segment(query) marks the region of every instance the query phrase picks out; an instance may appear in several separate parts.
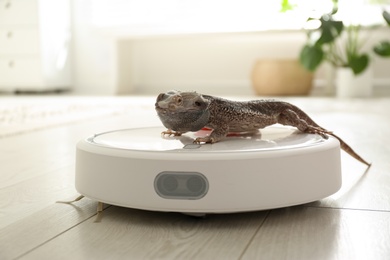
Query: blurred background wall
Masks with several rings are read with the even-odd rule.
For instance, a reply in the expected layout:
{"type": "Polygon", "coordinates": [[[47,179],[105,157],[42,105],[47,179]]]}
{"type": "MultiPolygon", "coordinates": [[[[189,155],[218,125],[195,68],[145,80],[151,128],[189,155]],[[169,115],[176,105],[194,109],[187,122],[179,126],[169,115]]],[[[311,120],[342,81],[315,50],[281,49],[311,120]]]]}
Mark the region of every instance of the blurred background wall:
{"type": "MultiPolygon", "coordinates": [[[[250,76],[254,63],[260,58],[297,58],[302,47],[306,40],[306,34],[300,27],[303,21],[295,19],[290,25],[288,16],[281,19],[278,12],[278,2],[268,10],[261,10],[262,1],[239,1],[238,6],[230,6],[231,10],[223,11],[224,5],[235,1],[215,1],[217,6],[209,12],[198,10],[185,14],[180,13],[184,9],[158,12],[165,5],[152,6],[156,1],[146,1],[144,7],[137,7],[129,2],[119,1],[99,1],[73,0],[72,5],[74,59],[74,91],[81,94],[127,94],[136,93],[147,94],[160,92],[169,89],[192,90],[214,94],[222,93],[229,94],[252,94],[250,76]],[[136,11],[146,11],[132,20],[127,16],[128,12],[138,13],[136,11]],[[240,6],[244,8],[242,15],[238,10],[236,16],[234,9],[240,6]],[[169,15],[178,15],[179,12],[181,17],[168,19],[169,15]],[[251,8],[251,4],[259,9],[251,8]],[[242,22],[242,17],[248,17],[242,22]],[[222,20],[217,23],[213,20],[222,20]],[[203,20],[204,24],[198,24],[203,20]]],[[[374,80],[374,87],[380,90],[390,88],[390,59],[386,59],[375,57],[373,62],[374,80]]],[[[329,77],[332,73],[330,66],[322,66],[315,74],[314,91],[332,93],[329,77]]],[[[369,35],[366,46],[380,38],[390,38],[390,32],[384,28],[371,32],[363,32],[369,35]]],[[[165,6],[165,10],[177,6],[175,1],[169,1],[172,6],[165,6]]],[[[196,6],[207,9],[207,2],[196,6]]],[[[195,1],[183,1],[191,4],[195,1]]]]}
{"type": "MultiPolygon", "coordinates": [[[[154,94],[168,89],[191,90],[213,94],[253,94],[251,75],[255,62],[260,59],[297,59],[306,40],[306,34],[302,27],[307,19],[307,14],[318,15],[328,10],[332,0],[291,0],[292,5],[300,6],[294,12],[280,13],[282,1],[234,0],[141,0],[26,0],[0,0],[0,90],[11,89],[19,84],[30,90],[43,90],[47,87],[60,86],[71,89],[73,93],[85,95],[154,94]],[[21,33],[27,37],[20,39],[21,33]],[[19,72],[25,63],[25,68],[19,72]]],[[[351,18],[366,26],[383,20],[380,13],[387,0],[340,0],[340,10],[351,11],[351,18]]],[[[374,87],[378,90],[390,93],[390,60],[373,56],[374,87]]],[[[315,73],[313,93],[331,93],[334,75],[330,66],[322,65],[315,73]]],[[[385,27],[373,30],[365,26],[362,34],[367,49],[380,39],[390,39],[390,28],[385,27]]]]}

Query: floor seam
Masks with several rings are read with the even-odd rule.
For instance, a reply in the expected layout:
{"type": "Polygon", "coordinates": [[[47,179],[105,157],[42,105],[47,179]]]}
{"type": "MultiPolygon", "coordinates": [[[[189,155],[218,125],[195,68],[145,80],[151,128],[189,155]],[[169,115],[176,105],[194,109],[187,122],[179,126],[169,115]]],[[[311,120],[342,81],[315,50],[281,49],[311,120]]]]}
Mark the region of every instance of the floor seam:
{"type": "Polygon", "coordinates": [[[305,206],[303,207],[312,208],[324,209],[341,210],[359,211],[376,212],[381,212],[390,213],[390,210],[372,209],[367,209],[351,208],[333,207],[314,206],[313,206],[305,206]]]}
{"type": "MultiPolygon", "coordinates": [[[[64,234],[69,231],[85,222],[98,215],[99,213],[100,212],[96,212],[96,213],[87,218],[80,222],[74,225],[59,233],[49,239],[34,247],[20,255],[14,258],[14,260],[20,259],[21,258],[27,255],[40,247],[41,247],[51,241],[64,234]]],[[[111,207],[111,205],[108,205],[108,206],[104,208],[102,212],[111,207]]]]}
{"type": "Polygon", "coordinates": [[[238,258],[239,260],[243,258],[243,257],[254,240],[254,239],[258,233],[261,228],[264,224],[268,218],[270,214],[271,210],[270,211],[269,210],[263,220],[257,228],[253,235],[238,258]]]}

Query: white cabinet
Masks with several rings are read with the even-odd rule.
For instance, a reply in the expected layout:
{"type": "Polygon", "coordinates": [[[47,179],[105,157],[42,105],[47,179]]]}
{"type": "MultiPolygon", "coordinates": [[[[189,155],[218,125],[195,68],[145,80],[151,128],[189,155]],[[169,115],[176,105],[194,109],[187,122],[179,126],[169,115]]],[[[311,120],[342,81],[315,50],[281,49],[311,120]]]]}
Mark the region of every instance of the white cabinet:
{"type": "Polygon", "coordinates": [[[69,89],[71,85],[70,50],[70,39],[71,41],[69,0],[0,0],[0,91],[39,91],[69,89]]]}

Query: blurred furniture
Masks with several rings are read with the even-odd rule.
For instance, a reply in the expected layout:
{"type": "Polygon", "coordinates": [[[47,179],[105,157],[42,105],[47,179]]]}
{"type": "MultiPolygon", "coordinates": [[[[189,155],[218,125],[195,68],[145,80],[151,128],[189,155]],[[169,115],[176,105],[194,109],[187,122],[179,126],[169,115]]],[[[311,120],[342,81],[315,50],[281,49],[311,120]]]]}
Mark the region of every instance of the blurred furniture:
{"type": "Polygon", "coordinates": [[[313,84],[313,74],[305,69],[300,63],[298,59],[282,59],[258,59],[252,70],[252,85],[257,95],[272,96],[295,95],[295,96],[302,95],[309,95],[313,84]]]}
{"type": "Polygon", "coordinates": [[[61,90],[70,88],[71,84],[71,80],[69,55],[70,37],[70,23],[69,0],[63,0],[52,1],[48,0],[0,0],[0,91],[38,91],[61,90]]]}

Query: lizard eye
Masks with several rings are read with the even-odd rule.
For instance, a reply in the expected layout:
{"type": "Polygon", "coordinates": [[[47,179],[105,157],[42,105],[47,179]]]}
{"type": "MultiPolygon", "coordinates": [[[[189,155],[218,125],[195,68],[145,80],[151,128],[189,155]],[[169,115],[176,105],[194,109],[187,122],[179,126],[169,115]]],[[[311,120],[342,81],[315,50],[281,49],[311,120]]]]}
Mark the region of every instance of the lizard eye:
{"type": "Polygon", "coordinates": [[[181,103],[182,102],[182,98],[178,98],[177,101],[177,103],[181,103]]]}
{"type": "Polygon", "coordinates": [[[195,106],[196,106],[200,107],[201,105],[202,104],[198,101],[196,101],[194,102],[195,106]]]}

